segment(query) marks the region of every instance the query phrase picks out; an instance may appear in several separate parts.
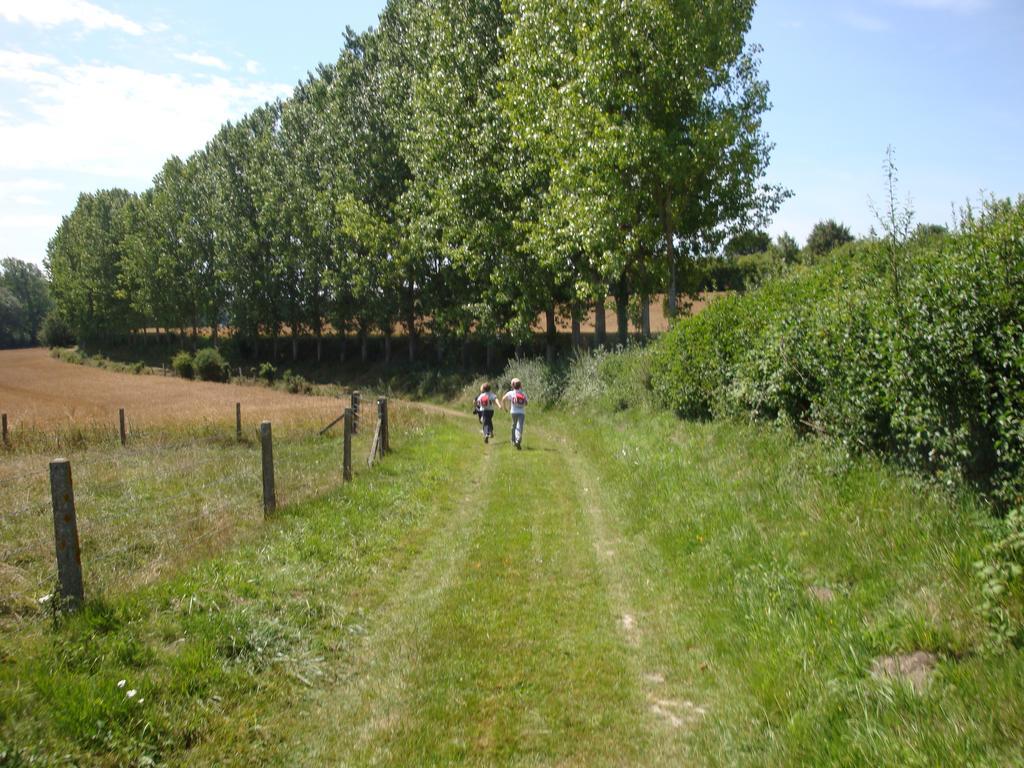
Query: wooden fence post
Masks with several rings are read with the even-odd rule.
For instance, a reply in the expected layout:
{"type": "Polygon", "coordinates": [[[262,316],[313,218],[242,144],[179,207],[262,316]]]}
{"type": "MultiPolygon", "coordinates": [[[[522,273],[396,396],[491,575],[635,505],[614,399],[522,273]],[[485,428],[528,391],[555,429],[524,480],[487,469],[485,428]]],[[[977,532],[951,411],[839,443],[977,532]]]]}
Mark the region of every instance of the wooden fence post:
{"type": "Polygon", "coordinates": [[[276,501],[272,442],[271,421],[263,421],[260,425],[260,435],[262,454],[263,500],[265,516],[276,511],[276,501]]]}
{"type": "Polygon", "coordinates": [[[344,422],[343,465],[343,478],[346,483],[352,481],[352,441],[353,425],[354,421],[352,408],[345,409],[344,422]]]}
{"type": "Polygon", "coordinates": [[[0,417],[0,423],[2,423],[2,443],[5,448],[9,446],[8,421],[8,417],[6,413],[3,413],[0,417]]]}
{"type": "Polygon", "coordinates": [[[240,402],[236,402],[236,440],[241,443],[242,437],[242,429],[241,410],[241,406],[240,402]]]}
{"type": "Polygon", "coordinates": [[[357,434],[358,432],[360,417],[360,391],[353,391],[351,395],[351,408],[353,415],[352,434],[357,434]]]}
{"type": "Polygon", "coordinates": [[[380,411],[382,426],[382,436],[381,441],[382,451],[382,455],[386,455],[390,453],[389,430],[388,405],[388,400],[386,397],[380,399],[381,407],[380,411]]]}
{"type": "Polygon", "coordinates": [[[66,459],[58,458],[50,462],[50,481],[54,523],[55,545],[59,586],[59,608],[76,609],[84,599],[84,594],[79,541],[70,462],[66,459]]]}
{"type": "Polygon", "coordinates": [[[127,437],[126,430],[125,412],[124,408],[119,408],[119,421],[120,439],[122,447],[126,446],[127,437]]]}

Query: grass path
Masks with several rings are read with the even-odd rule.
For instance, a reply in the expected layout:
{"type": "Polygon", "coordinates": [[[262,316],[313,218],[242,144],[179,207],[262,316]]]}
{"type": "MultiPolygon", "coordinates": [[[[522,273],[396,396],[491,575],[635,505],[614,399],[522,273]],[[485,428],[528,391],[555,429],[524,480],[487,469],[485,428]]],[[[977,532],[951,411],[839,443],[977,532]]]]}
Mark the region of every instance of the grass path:
{"type": "Polygon", "coordinates": [[[349,679],[325,692],[314,716],[322,726],[302,749],[307,762],[344,758],[354,764],[650,765],[651,747],[670,755],[660,744],[677,739],[675,703],[652,704],[628,615],[622,609],[622,575],[612,573],[602,561],[600,520],[594,517],[579,457],[570,458],[564,443],[543,430],[534,430],[521,453],[501,441],[477,448],[479,457],[468,477],[459,479],[461,505],[450,512],[395,588],[395,596],[375,619],[349,679]]]}

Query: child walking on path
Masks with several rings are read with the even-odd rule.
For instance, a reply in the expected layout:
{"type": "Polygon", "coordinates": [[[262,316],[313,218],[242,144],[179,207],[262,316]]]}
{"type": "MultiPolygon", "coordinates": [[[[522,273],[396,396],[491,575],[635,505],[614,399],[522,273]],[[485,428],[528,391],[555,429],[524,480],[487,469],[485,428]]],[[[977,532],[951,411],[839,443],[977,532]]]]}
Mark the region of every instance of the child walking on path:
{"type": "Polygon", "coordinates": [[[508,401],[510,405],[510,412],[512,419],[512,441],[516,448],[520,451],[525,418],[525,409],[528,402],[528,397],[522,389],[522,383],[520,379],[514,377],[511,382],[512,389],[504,395],[499,405],[504,410],[503,402],[508,401]]]}
{"type": "Polygon", "coordinates": [[[497,402],[497,397],[491,393],[491,385],[485,382],[481,387],[481,393],[476,399],[475,404],[481,420],[484,442],[488,443],[491,436],[493,436],[493,418],[494,406],[497,402]]]}

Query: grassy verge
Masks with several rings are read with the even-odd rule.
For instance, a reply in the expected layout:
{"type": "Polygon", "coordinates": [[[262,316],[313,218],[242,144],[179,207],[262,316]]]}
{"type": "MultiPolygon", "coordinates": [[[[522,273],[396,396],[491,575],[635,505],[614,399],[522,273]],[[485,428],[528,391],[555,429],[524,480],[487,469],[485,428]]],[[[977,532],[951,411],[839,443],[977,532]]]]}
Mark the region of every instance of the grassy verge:
{"type": "MultiPolygon", "coordinates": [[[[5,456],[0,476],[0,623],[39,613],[38,599],[52,591],[54,574],[52,515],[47,464],[57,450],[71,461],[86,588],[90,594],[124,591],[153,581],[246,538],[263,525],[260,446],[250,425],[236,442],[233,425],[169,426],[134,430],[127,448],[121,447],[116,437],[94,426],[83,429],[81,441],[69,440],[67,430],[59,432],[38,430],[19,433],[18,449],[5,456]]],[[[327,492],[341,484],[341,438],[338,428],[321,438],[322,417],[312,414],[274,425],[276,492],[281,504],[298,502],[327,492]]],[[[368,428],[355,437],[353,448],[356,471],[360,471],[371,439],[368,428]]]]}
{"type": "Polygon", "coordinates": [[[643,664],[665,678],[666,699],[694,702],[705,714],[694,722],[692,747],[700,763],[723,765],[920,765],[1015,764],[1024,758],[1024,657],[1018,652],[990,658],[979,653],[987,629],[978,611],[972,564],[990,537],[988,512],[967,497],[957,499],[864,460],[849,465],[819,444],[796,440],[779,431],[726,424],[697,425],[646,416],[620,415],[571,426],[582,450],[577,470],[599,489],[597,501],[626,597],[635,612],[643,664]],[[876,658],[919,651],[934,653],[938,663],[922,691],[914,692],[908,683],[874,680],[869,673],[876,658]]]}
{"type": "MultiPolygon", "coordinates": [[[[272,519],[224,542],[218,558],[204,560],[192,537],[176,531],[178,510],[162,510],[171,520],[161,526],[169,550],[188,550],[188,558],[145,587],[109,583],[96,590],[83,613],[51,624],[29,616],[8,624],[0,640],[0,763],[14,765],[72,763],[85,765],[182,764],[195,758],[210,765],[261,762],[276,749],[264,739],[264,720],[337,673],[348,648],[363,632],[367,614],[385,596],[382,585],[414,550],[435,502],[447,494],[447,478],[466,452],[447,450],[450,462],[436,462],[434,455],[460,436],[446,422],[396,408],[393,443],[399,449],[383,464],[342,488],[335,484],[286,506],[272,519]]],[[[294,464],[296,473],[327,449],[294,443],[294,464]]],[[[131,532],[119,544],[136,543],[131,532]]],[[[116,583],[119,567],[109,572],[116,583]]]]}

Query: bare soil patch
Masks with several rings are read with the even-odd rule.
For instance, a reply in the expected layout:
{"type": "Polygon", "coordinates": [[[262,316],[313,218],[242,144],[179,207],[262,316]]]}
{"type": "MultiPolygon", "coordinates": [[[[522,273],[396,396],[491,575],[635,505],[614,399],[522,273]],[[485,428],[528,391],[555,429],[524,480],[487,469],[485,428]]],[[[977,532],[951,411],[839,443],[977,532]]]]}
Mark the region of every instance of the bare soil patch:
{"type": "Polygon", "coordinates": [[[911,654],[895,655],[876,658],[872,665],[871,672],[872,677],[879,680],[889,680],[906,682],[910,684],[914,691],[920,693],[927,687],[934,669],[938,662],[938,657],[934,654],[922,651],[918,651],[911,654]]]}
{"type": "Polygon", "coordinates": [[[264,387],[189,381],[173,377],[125,374],[62,362],[53,358],[43,349],[0,351],[0,411],[7,413],[13,431],[19,428],[44,428],[106,424],[116,425],[118,409],[124,407],[130,424],[141,426],[201,423],[215,421],[234,422],[234,403],[241,402],[246,423],[264,419],[288,421],[300,415],[307,417],[320,413],[337,415],[339,401],[332,398],[293,395],[264,387]]]}

